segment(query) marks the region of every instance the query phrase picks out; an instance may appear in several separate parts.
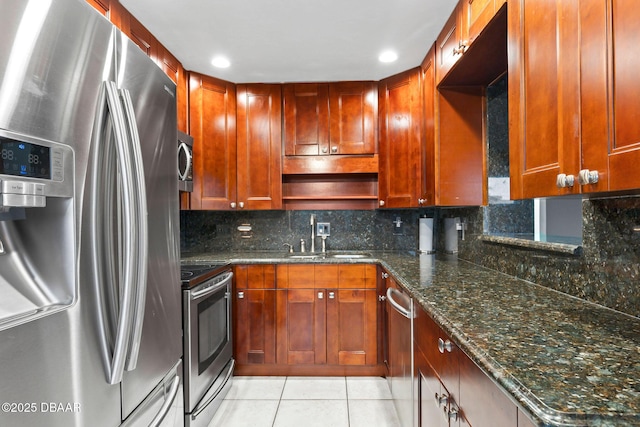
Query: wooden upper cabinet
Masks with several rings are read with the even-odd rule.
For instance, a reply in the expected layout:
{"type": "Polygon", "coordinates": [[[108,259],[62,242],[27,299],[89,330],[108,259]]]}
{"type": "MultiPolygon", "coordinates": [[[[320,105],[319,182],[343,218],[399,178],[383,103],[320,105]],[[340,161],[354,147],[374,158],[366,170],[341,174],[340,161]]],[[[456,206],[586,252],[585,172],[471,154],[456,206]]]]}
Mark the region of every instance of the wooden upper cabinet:
{"type": "Polygon", "coordinates": [[[176,84],[177,92],[176,103],[177,101],[177,120],[178,130],[188,133],[188,110],[187,106],[188,90],[188,83],[187,74],[181,64],[164,46],[159,44],[159,55],[158,60],[159,64],[163,70],[172,80],[176,84]]]}
{"type": "Polygon", "coordinates": [[[380,81],[378,93],[379,97],[379,135],[380,141],[379,184],[379,206],[384,208],[413,207],[418,206],[420,183],[421,141],[420,134],[422,123],[422,116],[420,88],[420,70],[416,68],[380,81]]]}
{"type": "Polygon", "coordinates": [[[284,139],[285,155],[292,156],[351,154],[376,154],[376,109],[375,82],[338,82],[336,83],[319,83],[285,84],[283,88],[284,108],[284,139]]]}
{"type": "Polygon", "coordinates": [[[633,54],[629,54],[637,43],[637,23],[640,18],[640,11],[632,0],[588,0],[580,3],[580,22],[581,28],[580,41],[581,111],[582,163],[579,169],[598,173],[598,183],[582,185],[582,192],[590,192],[607,190],[614,191],[640,188],[640,175],[636,172],[640,161],[640,123],[637,118],[637,101],[640,96],[640,85],[637,74],[640,64],[640,58],[633,54]]]}
{"type": "Polygon", "coordinates": [[[423,124],[421,149],[420,182],[420,195],[418,201],[418,206],[432,206],[436,204],[435,196],[436,180],[435,168],[436,156],[436,126],[437,120],[435,106],[436,97],[435,74],[435,56],[436,46],[434,44],[427,54],[421,65],[421,80],[420,84],[422,92],[422,113],[423,124]]]}
{"type": "Polygon", "coordinates": [[[329,84],[330,138],[330,154],[373,154],[377,152],[376,139],[376,120],[377,100],[375,82],[339,82],[329,84]]]}
{"type": "Polygon", "coordinates": [[[580,135],[577,126],[579,115],[579,50],[577,10],[580,5],[576,2],[522,0],[509,2],[509,66],[508,77],[510,161],[511,177],[511,197],[515,199],[550,196],[580,192],[579,185],[557,188],[558,174],[576,175],[579,165],[580,135]]]}
{"type": "Polygon", "coordinates": [[[105,17],[109,19],[110,1],[111,0],[86,0],[86,1],[105,17]]]}
{"type": "Polygon", "coordinates": [[[282,209],[282,153],[281,130],[282,111],[281,102],[281,86],[273,84],[242,84],[237,86],[237,209],[282,209]]]}
{"type": "Polygon", "coordinates": [[[466,46],[470,46],[491,20],[507,0],[461,0],[460,12],[461,16],[462,34],[461,38],[466,46]]]}
{"type": "Polygon", "coordinates": [[[436,85],[442,80],[460,58],[465,48],[463,45],[462,34],[461,9],[464,4],[459,2],[442,29],[436,40],[436,85]]]}
{"type": "Polygon", "coordinates": [[[132,15],[128,13],[129,19],[128,27],[121,28],[123,32],[151,58],[158,63],[159,53],[159,43],[150,31],[132,15]]]}
{"type": "Polygon", "coordinates": [[[191,209],[220,210],[230,210],[237,200],[236,147],[236,90],[232,83],[190,72],[189,90],[190,94],[189,110],[190,114],[190,133],[194,140],[193,191],[190,195],[191,209]]]}
{"type": "Polygon", "coordinates": [[[509,28],[509,43],[512,56],[509,61],[510,156],[512,198],[544,197],[557,195],[640,189],[640,176],[635,172],[640,161],[640,127],[634,110],[640,91],[636,75],[640,60],[627,52],[637,42],[633,27],[640,16],[633,2],[621,0],[591,0],[576,2],[522,0],[510,3],[509,28]]]}
{"type": "Polygon", "coordinates": [[[487,204],[486,149],[485,133],[486,125],[486,99],[483,87],[457,87],[437,90],[436,96],[438,125],[436,152],[436,205],[443,206],[478,206],[487,204]]]}
{"type": "Polygon", "coordinates": [[[303,84],[284,84],[283,89],[284,117],[284,142],[285,156],[329,154],[329,97],[328,84],[307,83],[303,84]]]}

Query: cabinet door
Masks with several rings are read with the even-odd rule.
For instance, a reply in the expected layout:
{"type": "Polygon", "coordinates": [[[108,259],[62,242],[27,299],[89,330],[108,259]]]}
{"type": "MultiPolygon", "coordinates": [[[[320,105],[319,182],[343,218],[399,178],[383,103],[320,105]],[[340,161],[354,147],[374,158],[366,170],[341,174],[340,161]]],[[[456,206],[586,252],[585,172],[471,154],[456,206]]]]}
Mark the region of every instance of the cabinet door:
{"type": "Polygon", "coordinates": [[[636,2],[629,0],[588,0],[580,3],[581,39],[581,80],[583,163],[580,168],[599,172],[598,183],[583,186],[584,191],[640,189],[640,177],[637,172],[637,166],[640,162],[640,127],[635,110],[640,93],[637,74],[640,64],[640,60],[637,55],[629,54],[637,43],[637,24],[640,14],[636,2]]]}
{"type": "Polygon", "coordinates": [[[312,155],[329,154],[329,93],[327,84],[320,84],[311,83],[307,84],[287,84],[283,85],[284,137],[285,156],[297,155],[312,155]]]}
{"type": "Polygon", "coordinates": [[[234,283],[235,287],[234,300],[234,313],[234,342],[236,359],[239,364],[276,364],[276,314],[275,265],[239,265],[234,268],[234,283]]]}
{"type": "Polygon", "coordinates": [[[281,155],[282,151],[281,130],[281,85],[254,84],[248,85],[237,85],[237,192],[237,208],[242,209],[282,209],[282,164],[281,155]]]}
{"type": "Polygon", "coordinates": [[[435,106],[436,95],[435,78],[435,44],[427,54],[421,65],[421,78],[423,121],[423,142],[421,145],[420,184],[420,196],[418,200],[418,206],[431,206],[435,205],[435,199],[436,177],[435,170],[436,154],[436,122],[437,120],[435,106]]]}
{"type": "Polygon", "coordinates": [[[577,13],[578,2],[563,2],[556,0],[523,0],[509,3],[509,90],[511,198],[528,198],[577,193],[581,191],[578,184],[559,190],[556,185],[558,174],[575,175],[579,167],[580,149],[579,130],[577,126],[579,114],[579,49],[577,13]]]}
{"type": "Polygon", "coordinates": [[[419,88],[419,69],[414,69],[381,81],[379,85],[379,119],[380,141],[379,186],[379,206],[387,208],[412,207],[418,206],[419,168],[421,152],[420,140],[421,114],[421,100],[419,88]]]}
{"type": "Polygon", "coordinates": [[[501,3],[501,0],[462,0],[461,4],[462,21],[463,31],[462,38],[466,43],[468,45],[474,41],[493,17],[499,7],[497,7],[496,3],[501,3]]]}
{"type": "Polygon", "coordinates": [[[460,353],[459,361],[460,367],[460,394],[457,402],[470,424],[474,426],[483,426],[487,425],[500,426],[517,426],[518,409],[509,399],[505,393],[496,386],[486,374],[470,359],[465,354],[460,353]]]}
{"type": "Polygon", "coordinates": [[[190,133],[194,140],[193,191],[190,195],[191,209],[220,210],[230,210],[237,199],[236,188],[236,97],[235,86],[231,83],[190,72],[190,81],[189,85],[190,95],[189,105],[190,115],[190,133]]]}
{"type": "Polygon", "coordinates": [[[276,305],[276,289],[236,289],[235,296],[236,303],[234,333],[235,339],[236,357],[238,364],[272,364],[276,362],[276,321],[275,317],[276,305]]]}
{"type": "Polygon", "coordinates": [[[418,411],[418,427],[448,427],[449,423],[445,416],[443,409],[446,405],[442,396],[442,387],[437,375],[433,369],[429,364],[423,352],[421,351],[419,343],[417,341],[415,352],[415,366],[417,386],[418,393],[417,397],[418,411]]]}
{"type": "Polygon", "coordinates": [[[110,2],[110,0],[86,0],[86,1],[105,17],[109,18],[110,2]]]}
{"type": "Polygon", "coordinates": [[[159,44],[157,40],[149,30],[139,21],[132,15],[128,13],[129,21],[129,26],[122,29],[125,34],[152,59],[157,62],[159,57],[159,52],[158,48],[159,44]]]}
{"type": "Polygon", "coordinates": [[[464,51],[464,47],[460,46],[462,41],[461,16],[460,10],[462,6],[460,2],[456,7],[447,21],[436,40],[436,84],[439,84],[446,75],[461,56],[464,51]]]}
{"type": "Polygon", "coordinates": [[[377,365],[377,293],[375,289],[327,289],[327,363],[337,365],[377,365]]]}
{"type": "Polygon", "coordinates": [[[329,84],[330,135],[330,154],[373,154],[377,152],[376,139],[376,122],[377,100],[375,82],[341,82],[329,84]]]}
{"type": "Polygon", "coordinates": [[[420,344],[421,348],[430,364],[438,375],[441,381],[451,397],[457,402],[459,398],[459,357],[460,351],[458,347],[448,339],[446,335],[435,323],[423,309],[420,308],[416,310],[415,327],[415,333],[416,339],[420,344]]]}
{"type": "Polygon", "coordinates": [[[637,115],[637,107],[640,96],[640,84],[638,84],[638,69],[640,69],[640,59],[638,55],[630,54],[637,45],[638,38],[637,31],[637,24],[640,20],[640,12],[637,2],[630,0],[610,0],[611,26],[612,32],[610,36],[612,63],[610,68],[612,72],[611,93],[613,103],[610,111],[613,134],[609,157],[610,176],[609,183],[610,190],[636,189],[640,187],[640,175],[637,171],[640,163],[640,125],[637,115]]]}
{"type": "Polygon", "coordinates": [[[288,289],[277,292],[277,362],[284,364],[325,364],[327,360],[326,331],[326,291],[322,289],[288,289]]]}
{"type": "Polygon", "coordinates": [[[188,133],[188,119],[187,98],[188,84],[186,72],[179,61],[163,46],[159,44],[159,62],[162,69],[176,84],[177,119],[178,130],[188,133]]]}

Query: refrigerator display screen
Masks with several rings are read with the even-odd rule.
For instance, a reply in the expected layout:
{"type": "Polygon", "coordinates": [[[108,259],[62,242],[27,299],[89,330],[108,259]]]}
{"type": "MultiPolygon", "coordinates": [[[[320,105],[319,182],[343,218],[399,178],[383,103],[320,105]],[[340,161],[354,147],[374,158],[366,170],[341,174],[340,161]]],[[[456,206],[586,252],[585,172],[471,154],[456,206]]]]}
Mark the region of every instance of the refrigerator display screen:
{"type": "Polygon", "coordinates": [[[36,178],[51,179],[50,148],[45,146],[0,137],[1,158],[0,169],[0,174],[20,176],[36,178]]]}

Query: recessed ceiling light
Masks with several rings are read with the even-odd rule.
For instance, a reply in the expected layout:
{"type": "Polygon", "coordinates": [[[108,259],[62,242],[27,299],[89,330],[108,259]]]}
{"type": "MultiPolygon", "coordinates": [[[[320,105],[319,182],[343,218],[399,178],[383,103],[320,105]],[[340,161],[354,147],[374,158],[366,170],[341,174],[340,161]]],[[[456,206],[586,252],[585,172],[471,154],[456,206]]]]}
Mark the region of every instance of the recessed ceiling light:
{"type": "Polygon", "coordinates": [[[394,51],[385,51],[380,54],[378,58],[380,62],[387,63],[393,62],[397,60],[398,56],[394,51]]]}
{"type": "Polygon", "coordinates": [[[227,68],[230,66],[230,62],[227,58],[220,56],[218,56],[214,58],[211,62],[214,67],[221,68],[227,68]]]}

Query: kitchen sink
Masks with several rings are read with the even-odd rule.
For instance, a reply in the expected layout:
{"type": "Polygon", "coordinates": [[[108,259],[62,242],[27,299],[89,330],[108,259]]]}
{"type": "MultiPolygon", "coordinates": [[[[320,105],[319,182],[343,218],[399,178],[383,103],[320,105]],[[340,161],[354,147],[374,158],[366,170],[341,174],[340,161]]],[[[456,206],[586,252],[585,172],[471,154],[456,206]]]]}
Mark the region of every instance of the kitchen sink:
{"type": "Polygon", "coordinates": [[[335,254],[331,254],[328,256],[332,258],[347,259],[352,259],[367,258],[371,257],[371,254],[365,253],[333,253],[335,254]]]}
{"type": "Polygon", "coordinates": [[[316,253],[307,254],[301,253],[298,253],[294,254],[286,254],[287,258],[296,259],[314,259],[321,258],[325,255],[324,254],[316,253]]]}

